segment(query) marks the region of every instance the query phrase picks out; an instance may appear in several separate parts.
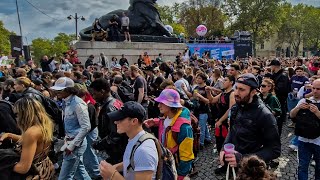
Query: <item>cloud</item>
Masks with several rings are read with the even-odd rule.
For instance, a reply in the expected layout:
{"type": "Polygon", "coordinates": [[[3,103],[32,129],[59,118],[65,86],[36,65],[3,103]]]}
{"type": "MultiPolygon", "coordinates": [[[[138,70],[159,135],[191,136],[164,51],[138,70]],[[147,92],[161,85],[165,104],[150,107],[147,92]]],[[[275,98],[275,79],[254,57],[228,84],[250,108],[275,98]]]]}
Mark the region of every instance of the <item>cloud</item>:
{"type": "MultiPolygon", "coordinates": [[[[29,44],[33,38],[34,39],[38,37],[47,38],[53,38],[60,32],[69,33],[75,33],[75,21],[67,20],[66,16],[73,15],[77,12],[79,16],[84,16],[87,21],[78,21],[78,29],[80,30],[91,25],[94,20],[94,18],[99,17],[111,11],[119,9],[127,9],[129,5],[129,0],[91,0],[93,1],[85,0],[19,0],[19,8],[22,27],[23,35],[27,37],[29,44]],[[36,7],[50,16],[48,17],[38,11],[30,5],[27,1],[31,3],[36,7]]],[[[0,0],[0,20],[3,21],[6,28],[19,34],[19,29],[15,3],[15,0],[0,0]]],[[[157,2],[162,5],[169,5],[176,2],[180,3],[185,0],[158,0],[157,2]]],[[[318,1],[320,0],[313,0],[318,1]]]]}

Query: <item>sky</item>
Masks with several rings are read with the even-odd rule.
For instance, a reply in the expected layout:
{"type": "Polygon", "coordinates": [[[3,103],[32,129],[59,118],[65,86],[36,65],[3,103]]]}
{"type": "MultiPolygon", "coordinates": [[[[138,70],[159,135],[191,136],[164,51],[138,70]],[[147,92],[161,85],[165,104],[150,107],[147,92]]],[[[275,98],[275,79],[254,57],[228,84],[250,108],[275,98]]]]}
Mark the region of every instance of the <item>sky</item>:
{"type": "MultiPolygon", "coordinates": [[[[129,5],[129,0],[16,0],[18,1],[24,44],[30,44],[32,40],[38,37],[47,38],[51,39],[56,36],[60,31],[68,34],[75,33],[75,20],[67,20],[67,16],[76,14],[77,12],[79,16],[84,16],[87,21],[78,21],[78,31],[84,28],[90,26],[96,17],[100,17],[108,12],[119,9],[127,9],[129,5]],[[28,1],[41,11],[49,16],[44,15],[29,4],[28,1]]],[[[0,0],[0,20],[3,21],[6,28],[19,34],[18,18],[17,17],[15,0],[0,0]]],[[[317,6],[320,6],[320,0],[290,0],[294,3],[302,2],[317,6]]],[[[169,5],[177,2],[179,3],[185,0],[158,0],[157,2],[162,5],[169,5]]]]}

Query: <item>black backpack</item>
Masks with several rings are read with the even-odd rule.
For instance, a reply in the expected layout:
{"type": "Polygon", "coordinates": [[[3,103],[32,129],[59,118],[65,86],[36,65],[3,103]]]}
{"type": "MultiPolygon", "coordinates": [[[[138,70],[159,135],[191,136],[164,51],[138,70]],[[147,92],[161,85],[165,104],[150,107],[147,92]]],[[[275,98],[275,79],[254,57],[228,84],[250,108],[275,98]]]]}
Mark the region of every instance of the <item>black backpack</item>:
{"type": "MultiPolygon", "coordinates": [[[[320,119],[313,113],[308,109],[302,109],[297,113],[296,120],[295,131],[295,135],[309,139],[314,139],[319,137],[320,135],[320,119]]],[[[312,103],[315,105],[320,109],[320,103],[312,103]]]]}
{"type": "Polygon", "coordinates": [[[128,84],[123,82],[124,83],[120,83],[122,84],[118,86],[118,92],[117,92],[123,103],[130,101],[134,101],[135,100],[134,97],[133,88],[129,85],[128,84]]]}

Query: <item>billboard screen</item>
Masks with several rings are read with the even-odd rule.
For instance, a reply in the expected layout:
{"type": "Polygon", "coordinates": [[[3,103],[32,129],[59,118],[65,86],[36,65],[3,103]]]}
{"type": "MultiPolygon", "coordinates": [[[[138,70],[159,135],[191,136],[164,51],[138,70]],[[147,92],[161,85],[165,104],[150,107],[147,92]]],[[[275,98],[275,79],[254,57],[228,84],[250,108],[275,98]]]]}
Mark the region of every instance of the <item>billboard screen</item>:
{"type": "Polygon", "coordinates": [[[234,59],[234,55],[235,53],[234,48],[234,44],[232,43],[218,43],[214,44],[205,43],[201,44],[187,44],[187,45],[189,48],[191,54],[197,53],[201,58],[203,53],[208,53],[210,58],[218,59],[221,60],[223,56],[224,57],[228,59],[234,59]]]}

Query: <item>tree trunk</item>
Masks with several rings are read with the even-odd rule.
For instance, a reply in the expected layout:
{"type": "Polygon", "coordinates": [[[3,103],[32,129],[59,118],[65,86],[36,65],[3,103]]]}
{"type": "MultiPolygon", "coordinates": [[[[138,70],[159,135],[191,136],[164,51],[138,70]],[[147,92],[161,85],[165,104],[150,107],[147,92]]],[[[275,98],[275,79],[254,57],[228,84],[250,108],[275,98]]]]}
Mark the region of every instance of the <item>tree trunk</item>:
{"type": "Polygon", "coordinates": [[[253,41],[252,43],[253,53],[253,57],[256,57],[256,34],[258,33],[254,32],[253,33],[253,39],[252,37],[253,41]]]}

